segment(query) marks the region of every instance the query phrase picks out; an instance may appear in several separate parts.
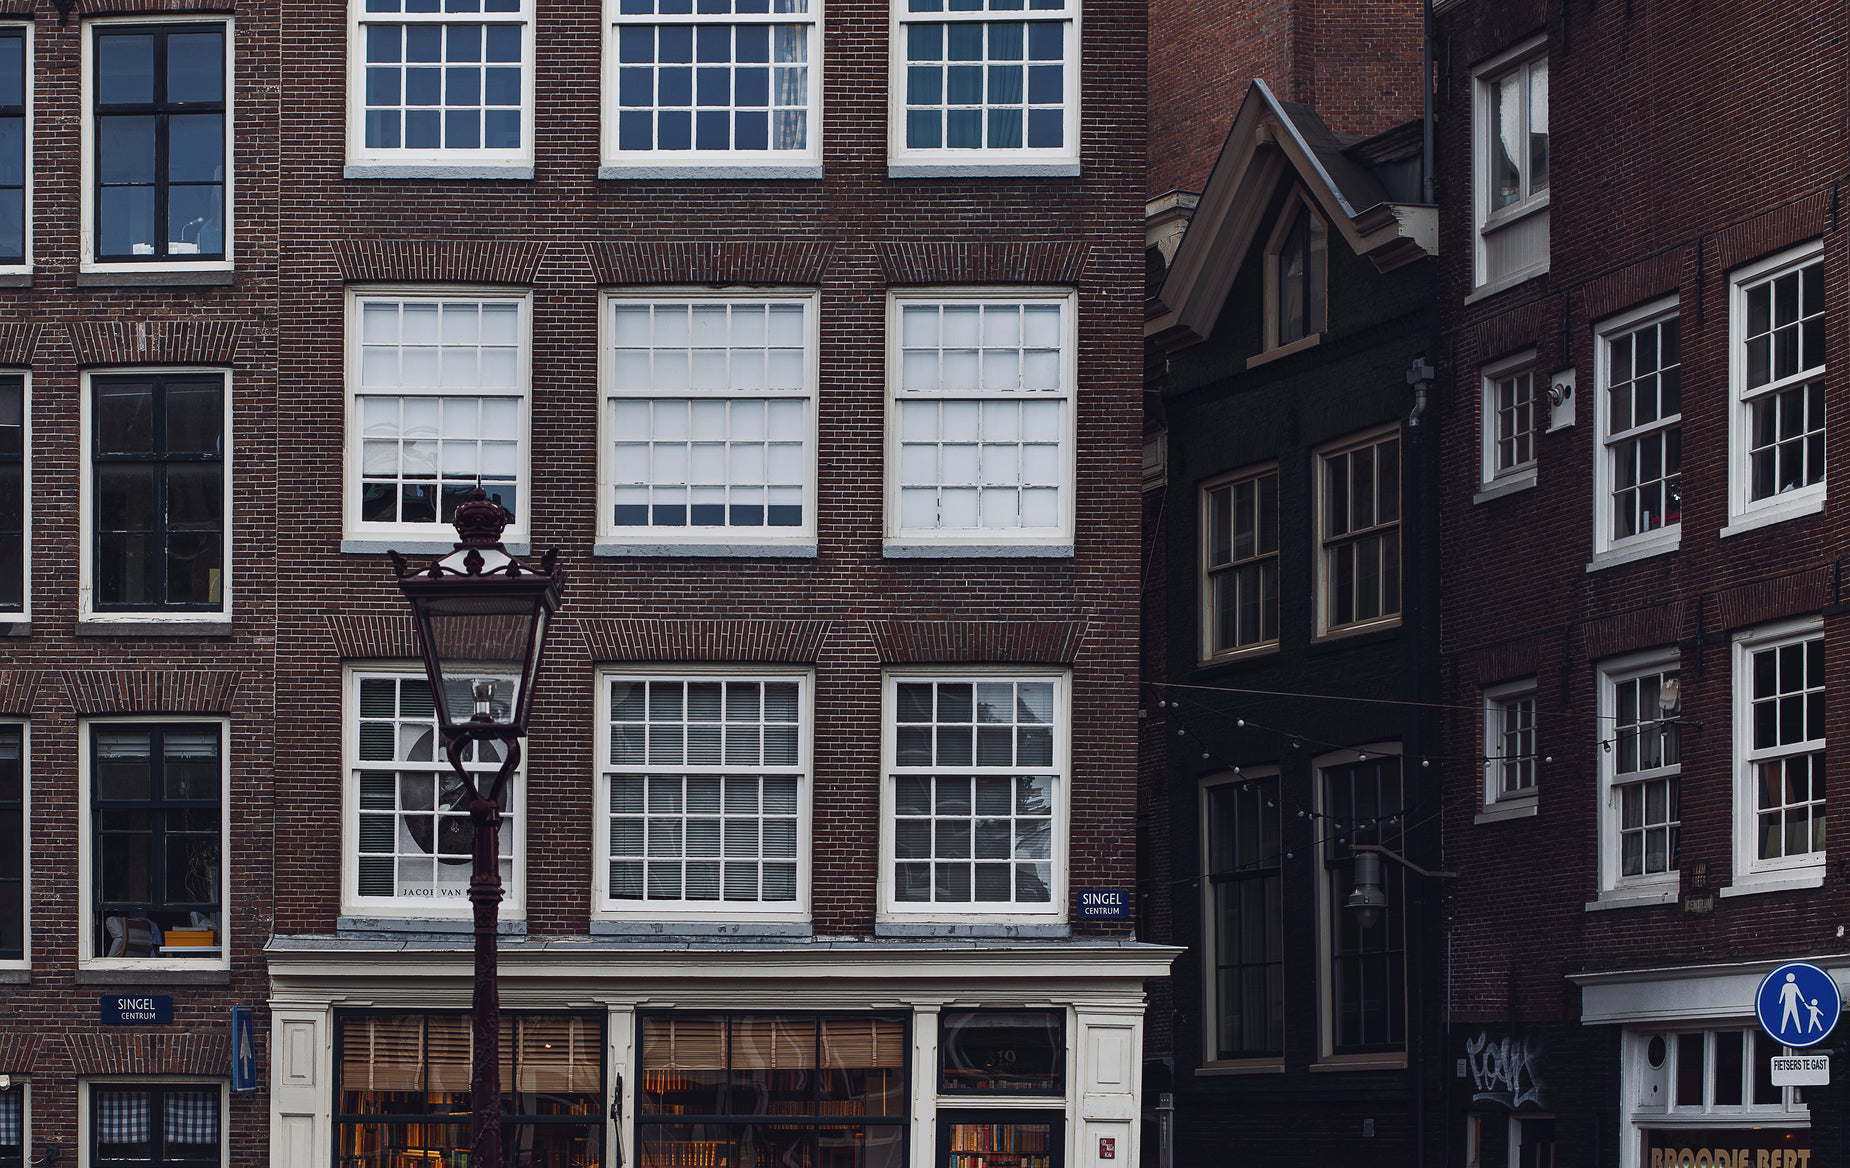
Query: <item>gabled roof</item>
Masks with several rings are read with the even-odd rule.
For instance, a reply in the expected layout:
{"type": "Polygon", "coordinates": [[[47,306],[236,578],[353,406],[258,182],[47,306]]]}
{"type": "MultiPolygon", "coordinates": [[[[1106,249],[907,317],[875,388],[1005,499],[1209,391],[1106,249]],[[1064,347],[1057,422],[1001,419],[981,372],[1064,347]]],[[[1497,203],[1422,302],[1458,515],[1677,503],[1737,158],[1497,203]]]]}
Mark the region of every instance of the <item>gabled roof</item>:
{"type": "Polygon", "coordinates": [[[1261,79],[1253,79],[1157,296],[1146,303],[1145,338],[1168,350],[1204,340],[1211,331],[1280,182],[1299,182],[1355,253],[1370,258],[1381,272],[1389,271],[1437,251],[1437,211],[1433,206],[1389,202],[1384,188],[1371,172],[1344,154],[1343,144],[1307,104],[1280,102],[1261,79]]]}

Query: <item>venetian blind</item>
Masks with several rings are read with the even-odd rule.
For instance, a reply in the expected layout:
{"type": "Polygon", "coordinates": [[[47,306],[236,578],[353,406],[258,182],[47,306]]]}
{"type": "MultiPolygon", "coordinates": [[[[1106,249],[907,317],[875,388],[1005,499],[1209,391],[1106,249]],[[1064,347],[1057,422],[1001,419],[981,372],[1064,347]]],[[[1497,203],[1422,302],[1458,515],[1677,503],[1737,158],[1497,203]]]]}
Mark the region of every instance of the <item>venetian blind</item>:
{"type": "Polygon", "coordinates": [[[647,1018],[642,1021],[643,1043],[642,1070],[723,1071],[728,1069],[726,1019],[722,1016],[691,1016],[668,1018],[647,1018]]]}
{"type": "Polygon", "coordinates": [[[826,1067],[852,1069],[899,1068],[905,1064],[905,1028],[902,1020],[892,1017],[826,1017],[821,1020],[823,1062],[826,1067]]]}

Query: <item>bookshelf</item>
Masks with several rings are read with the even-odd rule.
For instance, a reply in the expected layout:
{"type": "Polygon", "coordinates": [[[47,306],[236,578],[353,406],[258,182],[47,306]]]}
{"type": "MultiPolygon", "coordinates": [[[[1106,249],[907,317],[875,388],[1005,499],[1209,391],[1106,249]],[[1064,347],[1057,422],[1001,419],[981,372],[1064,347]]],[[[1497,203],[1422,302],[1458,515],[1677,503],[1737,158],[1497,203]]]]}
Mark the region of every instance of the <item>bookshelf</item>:
{"type": "Polygon", "coordinates": [[[938,1145],[937,1168],[1061,1168],[1062,1154],[1061,1128],[1063,1117],[1059,1112],[1001,1112],[986,1111],[940,1112],[938,1116],[938,1145]]]}

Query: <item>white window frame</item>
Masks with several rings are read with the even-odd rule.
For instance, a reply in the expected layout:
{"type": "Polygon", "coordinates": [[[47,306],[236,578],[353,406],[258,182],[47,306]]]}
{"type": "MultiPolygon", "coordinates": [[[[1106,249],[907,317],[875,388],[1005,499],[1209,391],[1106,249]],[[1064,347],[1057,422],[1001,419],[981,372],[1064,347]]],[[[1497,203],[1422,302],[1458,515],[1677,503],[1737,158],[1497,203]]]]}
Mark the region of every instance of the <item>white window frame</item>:
{"type": "Polygon", "coordinates": [[[1828,375],[1828,364],[1816,367],[1784,380],[1774,380],[1751,391],[1747,390],[1746,344],[1747,290],[1823,259],[1823,244],[1820,238],[1741,267],[1730,275],[1729,350],[1730,419],[1729,432],[1729,524],[1720,531],[1723,537],[1823,510],[1829,478],[1758,500],[1751,499],[1751,468],[1749,457],[1752,435],[1752,406],[1756,400],[1828,375]]]}
{"type": "Polygon", "coordinates": [[[604,292],[599,298],[597,515],[595,554],[601,556],[737,556],[814,557],[817,545],[819,435],[820,297],[816,291],[800,289],[728,289],[665,287],[604,292]],[[614,522],[615,460],[611,405],[618,400],[787,400],[793,397],[805,401],[803,523],[793,527],[617,527],[614,522]],[[766,391],[620,390],[615,386],[614,365],[613,310],[617,305],[666,303],[719,304],[735,303],[798,304],[804,305],[804,388],[800,393],[766,391]]]}
{"type": "MultiPolygon", "coordinates": [[[[1073,553],[1076,484],[1076,418],[1080,397],[1077,333],[1078,296],[1072,288],[964,288],[910,289],[888,293],[885,437],[886,513],[885,554],[890,557],[1071,557],[1073,553]],[[1056,528],[965,528],[930,531],[902,529],[900,485],[902,397],[903,310],[910,304],[952,304],[960,301],[997,304],[1061,306],[1061,392],[1034,392],[1034,400],[1058,400],[1062,405],[1059,463],[1060,483],[1059,520],[1056,528]]],[[[964,393],[921,394],[914,400],[1025,400],[1028,394],[975,390],[964,393]]]]}
{"type": "MultiPolygon", "coordinates": [[[[1822,886],[1827,857],[1823,850],[1767,860],[1758,859],[1758,789],[1755,764],[1799,754],[1824,754],[1827,740],[1823,737],[1763,750],[1754,749],[1753,675],[1755,654],[1813,641],[1824,650],[1824,624],[1821,616],[1807,616],[1736,633],[1733,641],[1734,793],[1734,869],[1732,886],[1723,892],[1729,894],[1822,886]]],[[[1826,703],[1830,700],[1827,686],[1824,691],[1826,703]]]]}
{"type": "Polygon", "coordinates": [[[24,99],[23,182],[24,201],[23,214],[22,262],[16,265],[0,264],[0,274],[29,274],[33,271],[34,253],[34,189],[35,179],[34,138],[36,126],[35,79],[35,27],[33,22],[0,21],[0,29],[19,29],[23,31],[24,53],[24,99]]]}
{"type": "Polygon", "coordinates": [[[237,136],[236,83],[236,20],[231,15],[189,14],[159,14],[90,18],[85,20],[81,40],[80,186],[81,236],[80,273],[135,273],[173,271],[200,272],[229,272],[236,269],[236,142],[237,136]],[[96,261],[95,192],[96,177],[95,52],[95,28],[121,24],[134,25],[177,24],[222,25],[224,32],[224,119],[225,123],[224,232],[224,258],[217,260],[186,261],[169,257],[157,263],[96,261]]]}
{"type": "Polygon", "coordinates": [[[804,923],[810,919],[811,893],[812,815],[815,778],[813,757],[814,677],[813,670],[749,666],[690,665],[639,669],[608,666],[596,670],[596,719],[594,741],[594,852],[591,919],[613,921],[661,921],[668,920],[747,921],[763,923],[804,923]],[[796,898],[792,901],[613,900],[610,895],[611,831],[609,773],[614,770],[633,770],[646,774],[727,774],[738,771],[760,774],[791,774],[797,778],[796,898]],[[716,764],[704,767],[619,766],[611,762],[610,684],[617,680],[660,681],[723,681],[791,682],[798,686],[798,744],[796,766],[763,767],[716,764]]]}
{"type": "Polygon", "coordinates": [[[1487,687],[1483,691],[1483,718],[1484,768],[1481,809],[1478,821],[1535,814],[1539,791],[1540,733],[1537,678],[1531,677],[1487,687]],[[1529,722],[1526,732],[1531,744],[1529,753],[1519,758],[1506,754],[1507,736],[1504,720],[1511,707],[1522,702],[1529,703],[1529,722]],[[1502,791],[1504,771],[1513,762],[1528,764],[1531,781],[1527,786],[1508,791],[1502,791]]]}
{"type": "Polygon", "coordinates": [[[1301,186],[1296,186],[1287,198],[1267,242],[1264,266],[1264,357],[1276,357],[1316,345],[1329,327],[1328,266],[1331,229],[1326,215],[1301,186]],[[1312,225],[1306,263],[1306,296],[1320,312],[1313,312],[1311,319],[1319,321],[1319,328],[1309,329],[1300,337],[1282,340],[1283,315],[1281,257],[1299,211],[1310,215],[1312,225]]]}
{"type": "MultiPolygon", "coordinates": [[[[393,769],[359,759],[360,681],[365,678],[425,679],[423,662],[384,660],[352,663],[342,668],[341,691],[341,912],[343,916],[364,919],[469,920],[474,909],[466,896],[417,898],[403,897],[361,899],[358,894],[360,794],[358,772],[363,769],[393,769]]],[[[524,754],[509,780],[514,797],[508,813],[513,817],[512,878],[504,882],[500,920],[525,920],[528,800],[527,787],[531,758],[524,754]]],[[[438,744],[432,765],[447,773],[448,765],[438,744]]]]}
{"type": "Polygon", "coordinates": [[[534,0],[521,0],[518,13],[457,12],[419,13],[393,12],[367,13],[364,0],[348,0],[345,179],[532,179],[534,168],[535,100],[538,51],[534,0]],[[522,83],[521,148],[479,148],[444,149],[369,148],[365,145],[367,28],[372,25],[435,24],[518,25],[522,31],[522,83]]]}
{"type": "MultiPolygon", "coordinates": [[[[1071,787],[1072,677],[1068,670],[1029,666],[990,666],[890,668],[882,676],[879,830],[879,907],[876,920],[887,923],[981,924],[1063,924],[1068,921],[1071,787]],[[1054,777],[1049,900],[1044,904],[1009,903],[986,909],[973,901],[969,905],[947,906],[929,902],[899,902],[896,896],[895,807],[897,696],[900,683],[966,681],[975,684],[987,681],[1051,681],[1054,687],[1053,766],[1044,769],[1054,777]]],[[[907,768],[906,774],[941,772],[982,774],[982,768],[971,767],[907,768]]],[[[1014,774],[1027,768],[1003,768],[1003,773],[1014,774]]]]}
{"type": "Polygon", "coordinates": [[[1809,1106],[1799,1100],[1799,1088],[1782,1087],[1780,1104],[1752,1104],[1752,1071],[1757,1055],[1750,1047],[1770,1041],[1752,1017],[1703,1012],[1692,1015],[1666,1017],[1646,1028],[1629,1027],[1621,1033],[1620,1164],[1623,1168],[1644,1168],[1642,1129],[1693,1129],[1809,1128],[1811,1115],[1809,1106]],[[1743,1096],[1743,1105],[1717,1105],[1712,1102],[1715,1070],[1715,1034],[1725,1031],[1745,1031],[1743,1096]],[[1700,1038],[1704,1045],[1703,1102],[1695,1105],[1674,1105],[1678,1063],[1678,1044],[1684,1036],[1700,1038]],[[1655,1037],[1664,1041],[1664,1062],[1654,1069],[1648,1062],[1649,1045],[1655,1037]],[[1654,1093],[1660,1101],[1653,1103],[1644,1101],[1654,1093]]]}
{"type": "MultiPolygon", "coordinates": [[[[1279,466],[1272,461],[1205,482],[1199,490],[1199,659],[1204,663],[1278,650],[1282,600],[1279,590],[1283,539],[1279,527],[1279,466]],[[1217,565],[1212,562],[1213,537],[1211,496],[1223,490],[1228,492],[1230,512],[1236,488],[1249,483],[1258,483],[1269,477],[1273,480],[1273,528],[1275,543],[1271,551],[1256,551],[1252,556],[1217,565]],[[1215,649],[1216,634],[1214,581],[1217,576],[1234,576],[1250,565],[1261,566],[1261,633],[1264,628],[1263,564],[1269,559],[1274,570],[1273,636],[1225,649],[1215,649]]],[[[1255,527],[1263,531],[1263,518],[1255,527]]],[[[1232,551],[1232,538],[1229,532],[1230,556],[1232,551]]],[[[1264,505],[1256,499],[1256,508],[1264,505]]]]}
{"type": "Polygon", "coordinates": [[[0,626],[31,625],[33,589],[33,427],[32,411],[33,401],[32,372],[28,369],[0,369],[0,376],[19,375],[22,380],[22,459],[21,463],[22,485],[22,559],[21,574],[22,594],[20,611],[0,613],[0,626]]]}
{"type": "MultiPolygon", "coordinates": [[[[1226,1059],[1218,1057],[1221,1008],[1218,980],[1220,932],[1216,920],[1217,898],[1211,885],[1213,846],[1209,801],[1213,789],[1253,782],[1280,782],[1281,770],[1276,766],[1246,768],[1232,774],[1220,774],[1201,780],[1198,790],[1199,852],[1202,876],[1199,901],[1201,936],[1202,1047],[1204,1068],[1224,1068],[1246,1070],[1284,1069],[1284,1057],[1264,1055],[1226,1059]]],[[[1278,876],[1282,903],[1284,880],[1282,842],[1278,876]]],[[[1281,836],[1283,832],[1283,808],[1270,809],[1278,817],[1281,836]]],[[[1289,1014],[1281,1002],[1284,1030],[1289,1031],[1289,1014]]],[[[1280,958],[1288,970],[1290,960],[1288,947],[1280,958]]]]}
{"type": "Polygon", "coordinates": [[[739,179],[817,179],[822,177],[823,105],[826,0],[809,0],[807,13],[777,11],[761,14],[621,14],[621,0],[603,0],[604,35],[600,179],[734,178],[739,179]],[[666,25],[775,25],[804,24],[808,27],[806,143],[803,149],[727,150],[674,150],[626,151],[619,149],[620,115],[620,30],[625,27],[666,25]]]}
{"type": "MultiPolygon", "coordinates": [[[[190,1087],[217,1087],[219,1095],[219,1168],[228,1168],[231,1154],[230,1092],[228,1080],[219,1077],[174,1074],[170,1075],[83,1076],[76,1078],[77,1146],[77,1168],[100,1168],[115,1161],[100,1161],[94,1156],[92,1086],[133,1087],[139,1085],[190,1087]]],[[[151,1115],[151,1123],[158,1118],[151,1115]]]]}
{"type": "Polygon", "coordinates": [[[228,631],[235,598],[236,529],[234,525],[235,474],[238,440],[233,429],[235,388],[233,370],[223,366],[106,366],[83,370],[80,376],[80,414],[82,450],[79,489],[80,523],[78,615],[79,624],[101,627],[159,625],[183,634],[189,627],[197,631],[228,631]],[[92,607],[95,564],[95,483],[93,395],[92,379],[159,375],[220,376],[223,384],[223,556],[220,609],[213,611],[175,611],[156,609],[141,611],[95,611],[92,607]]]}
{"type": "MultiPolygon", "coordinates": [[[[1525,71],[1535,62],[1547,63],[1547,35],[1538,33],[1472,68],[1472,172],[1474,285],[1485,294],[1524,281],[1549,270],[1548,258],[1510,273],[1493,284],[1488,281],[1488,236],[1537,214],[1546,215],[1549,205],[1549,191],[1531,192],[1515,204],[1492,211],[1490,196],[1490,164],[1496,128],[1491,119],[1491,95],[1494,85],[1517,70],[1525,71]]],[[[1528,185],[1529,175],[1525,159],[1523,182],[1528,185]]]]}
{"type": "Polygon", "coordinates": [[[32,725],[28,719],[0,721],[0,729],[18,729],[21,737],[20,750],[21,781],[22,951],[21,958],[0,960],[0,970],[30,970],[33,946],[33,807],[32,766],[32,725]]]}
{"type": "MultiPolygon", "coordinates": [[[[1407,552],[1404,541],[1407,504],[1406,491],[1405,440],[1397,422],[1328,444],[1316,450],[1313,468],[1315,539],[1313,550],[1315,561],[1315,636],[1336,636],[1399,626],[1404,611],[1407,552]],[[1397,515],[1391,526],[1396,531],[1397,562],[1396,607],[1392,612],[1339,624],[1331,622],[1329,608],[1332,584],[1329,568],[1331,547],[1356,542],[1355,529],[1333,538],[1324,535],[1326,501],[1323,482],[1327,460],[1365,448],[1377,446],[1392,438],[1397,446],[1397,515]]],[[[1376,523],[1366,531],[1384,531],[1388,524],[1376,523]]]]}
{"type": "MultiPolygon", "coordinates": [[[[1394,837],[1403,838],[1406,830],[1404,819],[1408,779],[1402,742],[1379,742],[1327,753],[1311,759],[1313,806],[1319,818],[1313,821],[1314,839],[1312,848],[1317,910],[1317,928],[1319,1057],[1313,1066],[1335,1069],[1389,1069],[1407,1067],[1409,1046],[1415,1034],[1410,1010],[1403,1014],[1405,1032],[1400,1049],[1347,1053],[1335,1053],[1334,915],[1326,850],[1335,833],[1325,805],[1325,771],[1382,757],[1399,757],[1403,823],[1394,825],[1394,837]]],[[[1417,955],[1413,952],[1411,931],[1404,931],[1399,945],[1403,955],[1403,993],[1412,986],[1417,955]]],[[[1389,862],[1382,865],[1384,883],[1397,878],[1403,918],[1413,901],[1398,865],[1389,862]]],[[[1388,927],[1384,918],[1379,928],[1388,927]]]]}
{"type": "Polygon", "coordinates": [[[80,969],[133,971],[228,970],[236,936],[232,892],[232,853],[231,808],[234,797],[234,741],[230,718],[221,716],[116,716],[82,718],[78,721],[79,895],[78,965],[80,969]],[[92,734],[96,728],[111,725],[217,725],[220,735],[220,833],[221,847],[218,943],[221,951],[216,958],[108,957],[96,953],[95,856],[91,765],[93,754],[92,734]]]}
{"type": "MultiPolygon", "coordinates": [[[[1679,317],[1679,298],[1672,296],[1642,305],[1595,325],[1595,394],[1592,410],[1594,418],[1594,567],[1602,567],[1656,555],[1679,548],[1681,522],[1666,523],[1655,529],[1623,537],[1616,535],[1614,493],[1617,488],[1615,437],[1610,428],[1611,352],[1613,341],[1679,317]]],[[[1623,431],[1617,441],[1625,441],[1682,428],[1681,395],[1678,412],[1623,431]]]]}
{"type": "Polygon", "coordinates": [[[501,539],[515,555],[527,554],[534,489],[532,466],[532,292],[528,289],[490,288],[475,286],[381,285],[349,288],[346,297],[346,330],[344,344],[346,443],[341,487],[343,514],[342,552],[373,553],[395,550],[409,554],[442,555],[452,550],[456,541],[448,523],[365,522],[361,517],[365,435],[360,402],[362,396],[495,399],[517,399],[520,416],[516,478],[516,514],[501,539]],[[519,320],[518,385],[511,391],[492,393],[468,389],[382,387],[371,392],[362,383],[364,305],[371,301],[440,303],[450,301],[517,303],[519,320]]]}
{"type": "MultiPolygon", "coordinates": [[[[1622,875],[1622,787],[1674,777],[1679,782],[1679,813],[1676,820],[1680,825],[1680,750],[1677,764],[1653,768],[1647,777],[1638,777],[1646,772],[1632,772],[1621,781],[1617,773],[1617,687],[1628,681],[1676,668],[1681,686],[1680,657],[1674,646],[1641,651],[1603,661],[1597,666],[1598,710],[1596,751],[1599,780],[1598,815],[1598,890],[1596,900],[1586,906],[1590,909],[1630,905],[1674,903],[1679,894],[1680,868],[1628,877],[1622,875]]],[[[1674,714],[1656,720],[1662,722],[1674,720],[1674,714]]]]}
{"type": "Polygon", "coordinates": [[[1083,0],[1065,0],[1060,12],[1032,9],[968,12],[945,11],[910,13],[907,0],[891,0],[889,29],[890,63],[889,79],[888,176],[892,178],[1038,176],[1078,176],[1081,172],[1081,86],[1083,17],[1083,0]],[[964,19],[981,23],[1011,21],[1033,22],[1063,18],[1067,24],[1062,63],[1065,95],[1062,148],[910,148],[906,147],[907,95],[907,27],[914,23],[949,23],[964,19]]]}
{"type": "Polygon", "coordinates": [[[1480,491],[1487,494],[1494,490],[1499,494],[1533,485],[1537,477],[1539,439],[1547,427],[1547,386],[1536,364],[1536,351],[1531,349],[1483,366],[1480,372],[1480,491]],[[1530,428],[1526,431],[1530,457],[1501,465],[1502,415],[1499,399],[1502,383],[1524,377],[1528,378],[1530,428]]]}

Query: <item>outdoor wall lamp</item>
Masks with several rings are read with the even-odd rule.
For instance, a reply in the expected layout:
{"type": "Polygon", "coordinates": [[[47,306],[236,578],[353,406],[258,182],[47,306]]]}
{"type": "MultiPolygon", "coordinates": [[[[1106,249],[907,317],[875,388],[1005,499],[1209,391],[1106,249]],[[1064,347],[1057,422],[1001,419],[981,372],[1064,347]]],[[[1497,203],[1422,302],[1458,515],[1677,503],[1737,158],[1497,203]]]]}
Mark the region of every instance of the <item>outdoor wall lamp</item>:
{"type": "Polygon", "coordinates": [[[1432,878],[1456,878],[1458,874],[1450,871],[1425,869],[1389,849],[1376,845],[1355,844],[1351,848],[1354,862],[1353,877],[1354,888],[1345,901],[1345,907],[1354,912],[1357,924],[1364,930],[1372,929],[1379,921],[1383,910],[1388,903],[1381,881],[1381,861],[1384,857],[1421,876],[1432,878]]]}

